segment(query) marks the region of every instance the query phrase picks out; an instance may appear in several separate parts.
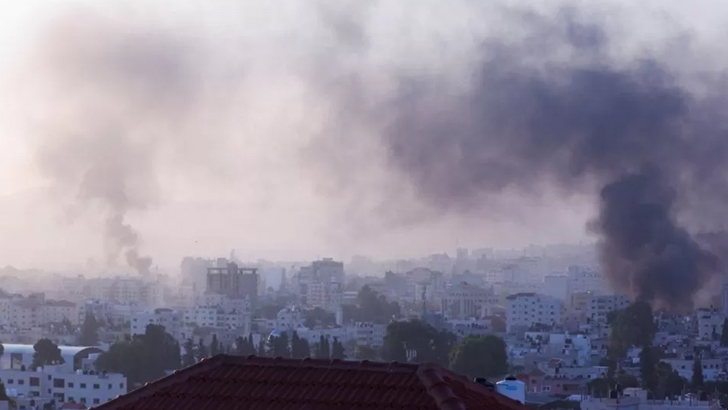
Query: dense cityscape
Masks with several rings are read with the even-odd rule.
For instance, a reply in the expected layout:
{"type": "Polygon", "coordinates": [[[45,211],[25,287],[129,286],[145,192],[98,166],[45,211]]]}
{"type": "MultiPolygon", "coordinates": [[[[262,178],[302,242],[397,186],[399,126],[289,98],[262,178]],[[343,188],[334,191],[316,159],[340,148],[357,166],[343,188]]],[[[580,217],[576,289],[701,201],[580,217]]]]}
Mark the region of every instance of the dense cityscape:
{"type": "Polygon", "coordinates": [[[722,45],[728,35],[728,3],[703,0],[495,0],[309,0],[290,2],[231,0],[0,0],[0,410],[728,410],[728,83],[722,45]]]}
{"type": "Polygon", "coordinates": [[[728,389],[728,326],[724,327],[728,305],[728,285],[704,307],[679,315],[653,310],[650,305],[614,291],[595,262],[592,246],[532,246],[522,250],[462,249],[412,260],[380,262],[362,256],[345,263],[328,258],[307,262],[240,261],[233,252],[226,258],[184,257],[178,271],[95,275],[90,271],[76,276],[6,268],[1,271],[0,320],[2,346],[0,373],[8,397],[21,408],[76,403],[91,406],[102,404],[170,373],[219,354],[249,356],[436,363],[464,375],[496,381],[510,375],[525,383],[527,403],[559,403],[562,408],[601,409],[616,383],[633,398],[660,408],[709,407],[728,389]]]}

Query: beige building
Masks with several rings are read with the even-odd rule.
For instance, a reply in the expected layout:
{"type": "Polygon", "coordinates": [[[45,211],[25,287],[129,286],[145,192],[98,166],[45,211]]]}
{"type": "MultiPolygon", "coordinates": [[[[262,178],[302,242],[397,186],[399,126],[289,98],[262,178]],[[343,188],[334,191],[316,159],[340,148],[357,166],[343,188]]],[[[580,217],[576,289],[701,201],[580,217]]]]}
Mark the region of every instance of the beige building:
{"type": "Polygon", "coordinates": [[[485,316],[490,315],[492,310],[498,306],[499,298],[495,295],[491,289],[485,289],[465,282],[461,282],[446,289],[441,300],[441,308],[444,315],[447,319],[456,319],[479,318],[485,316]]]}

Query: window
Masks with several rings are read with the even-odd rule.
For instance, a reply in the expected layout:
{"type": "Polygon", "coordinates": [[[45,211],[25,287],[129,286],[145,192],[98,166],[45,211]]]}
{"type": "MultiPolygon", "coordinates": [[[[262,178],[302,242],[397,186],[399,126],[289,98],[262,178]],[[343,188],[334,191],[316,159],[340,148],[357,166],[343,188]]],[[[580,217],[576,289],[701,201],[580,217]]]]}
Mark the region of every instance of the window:
{"type": "Polygon", "coordinates": [[[18,382],[19,385],[23,385],[25,384],[25,380],[23,379],[19,379],[18,382]]]}
{"type": "Polygon", "coordinates": [[[85,397],[81,397],[80,400],[80,402],[85,404],[86,403],[86,399],[85,397]]]}
{"type": "Polygon", "coordinates": [[[93,404],[100,404],[100,399],[96,398],[93,399],[93,404]]]}
{"type": "Polygon", "coordinates": [[[124,383],[119,383],[119,388],[123,389],[124,387],[124,383]]]}
{"type": "Polygon", "coordinates": [[[109,382],[108,387],[109,390],[112,389],[112,384],[110,383],[109,382]]]}
{"type": "Polygon", "coordinates": [[[8,379],[7,382],[7,384],[14,384],[14,379],[8,379]]]}
{"type": "Polygon", "coordinates": [[[86,384],[85,383],[81,383],[80,386],[80,388],[84,389],[86,388],[86,384]]]}
{"type": "Polygon", "coordinates": [[[74,387],[74,383],[73,382],[69,382],[68,385],[69,388],[73,388],[74,387]]]}
{"type": "Polygon", "coordinates": [[[30,387],[31,386],[39,386],[39,378],[37,377],[31,377],[29,380],[30,387]]]}
{"type": "Polygon", "coordinates": [[[65,386],[65,380],[63,379],[54,379],[53,382],[53,387],[56,388],[64,388],[65,386]]]}

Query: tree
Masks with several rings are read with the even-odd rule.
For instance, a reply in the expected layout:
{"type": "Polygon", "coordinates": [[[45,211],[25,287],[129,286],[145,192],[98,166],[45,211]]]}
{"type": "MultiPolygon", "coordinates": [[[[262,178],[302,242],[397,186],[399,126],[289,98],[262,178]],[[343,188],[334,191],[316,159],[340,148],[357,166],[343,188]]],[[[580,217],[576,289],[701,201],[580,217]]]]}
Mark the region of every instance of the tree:
{"type": "Polygon", "coordinates": [[[150,380],[155,380],[166,375],[166,370],[174,370],[179,368],[181,364],[181,360],[180,347],[176,340],[173,336],[166,332],[164,326],[153,324],[148,324],[145,330],[145,334],[141,336],[143,345],[144,345],[149,355],[147,367],[147,374],[150,380]]]}
{"type": "Polygon", "coordinates": [[[293,332],[293,335],[291,341],[291,357],[296,358],[307,358],[311,356],[310,348],[309,344],[307,340],[298,336],[297,332],[293,332]]]}
{"type": "Polygon", "coordinates": [[[269,304],[261,307],[258,312],[260,317],[271,320],[276,319],[279,312],[285,308],[285,305],[279,304],[269,304]]]}
{"type": "Polygon", "coordinates": [[[630,347],[637,346],[651,346],[657,329],[654,319],[651,306],[647,302],[641,301],[636,301],[624,309],[608,313],[608,322],[610,326],[609,349],[610,353],[614,359],[622,358],[630,347]]]}
{"type": "Polygon", "coordinates": [[[331,358],[334,359],[342,359],[342,360],[346,358],[345,351],[343,344],[337,339],[339,338],[334,337],[332,347],[331,354],[331,358]]]}
{"type": "Polygon", "coordinates": [[[451,369],[455,372],[464,374],[471,378],[478,377],[483,377],[490,378],[503,375],[508,372],[508,359],[505,342],[499,337],[491,335],[485,336],[475,336],[471,335],[466,337],[452,349],[449,359],[451,369]]]}
{"type": "Polygon", "coordinates": [[[261,338],[257,348],[257,355],[261,357],[263,357],[267,355],[267,353],[265,343],[263,339],[261,338]]]}
{"type": "Polygon", "coordinates": [[[36,368],[49,365],[65,364],[65,361],[61,355],[61,351],[59,347],[49,339],[43,338],[38,341],[34,346],[34,350],[35,352],[33,358],[32,367],[36,368]]]}
{"type": "Polygon", "coordinates": [[[642,380],[642,387],[646,390],[655,393],[659,382],[657,367],[658,360],[657,353],[652,346],[644,346],[641,351],[639,356],[640,358],[640,373],[642,380]]]}
{"type": "Polygon", "coordinates": [[[182,358],[182,366],[187,367],[195,364],[196,360],[196,347],[192,338],[188,338],[185,342],[184,347],[185,352],[182,358]]]}
{"type": "Polygon", "coordinates": [[[379,357],[379,352],[375,349],[370,346],[362,345],[357,345],[355,351],[355,355],[357,359],[362,360],[376,361],[379,357]]]}
{"type": "Polygon", "coordinates": [[[491,326],[494,332],[503,333],[507,332],[506,331],[506,323],[504,319],[499,316],[493,316],[491,320],[491,326]]]}
{"type": "Polygon", "coordinates": [[[444,331],[438,331],[428,324],[419,320],[391,322],[387,328],[382,351],[382,356],[385,361],[394,361],[407,362],[407,351],[414,353],[413,362],[431,362],[447,367],[449,361],[448,356],[450,351],[457,341],[454,334],[444,331]]]}
{"type": "Polygon", "coordinates": [[[7,391],[5,385],[1,380],[0,383],[0,401],[4,401],[8,402],[10,408],[15,408],[16,406],[16,401],[10,397],[8,396],[7,391]]]}
{"type": "Polygon", "coordinates": [[[321,334],[318,344],[316,346],[316,358],[323,359],[330,359],[331,352],[328,340],[321,334]]]}
{"type": "Polygon", "coordinates": [[[271,353],[273,357],[282,357],[286,358],[291,357],[291,353],[289,339],[287,332],[283,332],[277,336],[273,336],[269,337],[269,348],[271,353]]]}
{"type": "Polygon", "coordinates": [[[213,357],[221,353],[221,347],[216,334],[213,334],[209,349],[210,353],[210,357],[213,357]]]}
{"type": "Polygon", "coordinates": [[[207,346],[205,346],[203,338],[200,338],[198,344],[196,348],[196,359],[197,361],[201,361],[201,360],[209,357],[209,350],[207,346]]]}
{"type": "Polygon", "coordinates": [[[98,333],[99,325],[95,317],[91,312],[87,312],[86,316],[81,328],[81,333],[79,339],[79,344],[82,346],[94,346],[98,344],[98,333]]]}
{"type": "Polygon", "coordinates": [[[687,380],[679,375],[672,367],[671,365],[665,362],[660,362],[656,365],[658,377],[658,387],[655,393],[656,395],[656,399],[669,398],[682,395],[687,384],[687,380]]]}
{"type": "Polygon", "coordinates": [[[253,340],[252,334],[248,337],[238,337],[235,342],[235,355],[245,356],[254,355],[256,354],[256,349],[253,340]]]}
{"type": "MultiPolygon", "coordinates": [[[[127,377],[129,386],[136,386],[142,383],[158,379],[166,375],[166,371],[178,369],[181,364],[181,348],[172,335],[166,333],[163,326],[151,324],[146,327],[145,334],[127,338],[123,341],[114,343],[107,352],[102,353],[96,361],[96,366],[99,371],[104,371],[120,373],[127,377]]],[[[184,361],[190,361],[187,356],[184,361]]]]}
{"type": "Polygon", "coordinates": [[[319,307],[305,312],[305,319],[304,326],[312,329],[318,326],[334,325],[336,322],[334,314],[329,312],[319,307]]]}
{"type": "Polygon", "coordinates": [[[721,346],[726,347],[728,347],[728,318],[724,320],[720,339],[721,346]]]}
{"type": "MultiPolygon", "coordinates": [[[[401,313],[400,305],[396,302],[389,302],[384,295],[379,294],[368,286],[364,286],[360,290],[357,296],[358,312],[353,313],[356,317],[350,318],[354,320],[372,322],[381,324],[390,323],[392,319],[398,317],[401,313]]],[[[346,315],[345,311],[345,319],[350,319],[346,315]]]]}
{"type": "Polygon", "coordinates": [[[704,384],[704,380],[702,363],[700,357],[701,356],[696,355],[693,365],[693,372],[691,382],[692,387],[694,391],[696,391],[702,388],[704,384]]]}

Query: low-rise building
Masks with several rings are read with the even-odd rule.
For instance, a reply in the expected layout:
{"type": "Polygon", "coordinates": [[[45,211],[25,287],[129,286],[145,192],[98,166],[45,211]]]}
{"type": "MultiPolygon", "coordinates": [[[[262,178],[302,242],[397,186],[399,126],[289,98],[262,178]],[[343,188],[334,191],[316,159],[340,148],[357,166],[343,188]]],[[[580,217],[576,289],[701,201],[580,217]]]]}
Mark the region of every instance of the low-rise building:
{"type": "Polygon", "coordinates": [[[143,335],[146,331],[146,327],[151,324],[160,325],[164,327],[166,332],[172,335],[173,337],[178,338],[181,326],[182,326],[182,314],[178,311],[170,309],[159,308],[154,310],[135,313],[131,318],[131,335],[143,335]]]}
{"type": "Polygon", "coordinates": [[[59,408],[65,403],[82,403],[89,407],[96,406],[108,402],[117,397],[127,393],[127,378],[120,374],[112,374],[81,370],[68,372],[64,371],[61,366],[47,366],[36,371],[13,369],[0,369],[0,378],[4,383],[8,394],[12,397],[33,399],[38,404],[54,401],[59,408]]]}
{"type": "Polygon", "coordinates": [[[381,348],[384,343],[384,339],[386,332],[387,325],[368,322],[358,322],[353,325],[356,327],[355,338],[356,344],[360,346],[368,346],[374,348],[381,348]]]}

